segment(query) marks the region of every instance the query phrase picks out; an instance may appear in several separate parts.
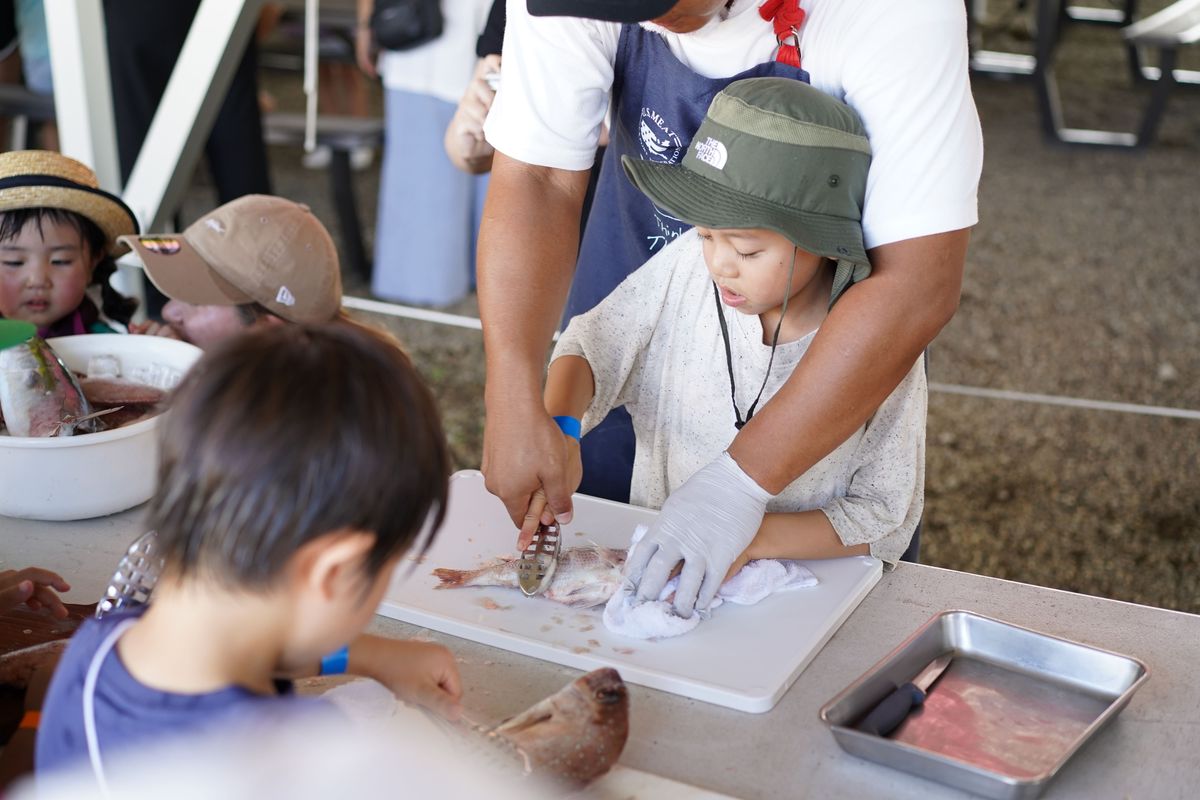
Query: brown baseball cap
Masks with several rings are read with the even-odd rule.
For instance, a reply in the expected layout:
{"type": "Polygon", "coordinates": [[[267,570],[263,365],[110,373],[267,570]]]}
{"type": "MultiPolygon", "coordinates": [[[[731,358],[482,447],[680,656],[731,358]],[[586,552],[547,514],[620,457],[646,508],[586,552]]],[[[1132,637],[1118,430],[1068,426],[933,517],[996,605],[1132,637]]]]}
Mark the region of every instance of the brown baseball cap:
{"type": "Polygon", "coordinates": [[[147,274],[156,287],[170,298],[194,305],[239,305],[256,302],[283,319],[299,323],[329,321],[338,315],[342,293],[338,253],[327,230],[306,205],[276,196],[247,195],[221,206],[197,220],[183,232],[120,237],[120,241],[131,246],[141,259],[147,274]]]}

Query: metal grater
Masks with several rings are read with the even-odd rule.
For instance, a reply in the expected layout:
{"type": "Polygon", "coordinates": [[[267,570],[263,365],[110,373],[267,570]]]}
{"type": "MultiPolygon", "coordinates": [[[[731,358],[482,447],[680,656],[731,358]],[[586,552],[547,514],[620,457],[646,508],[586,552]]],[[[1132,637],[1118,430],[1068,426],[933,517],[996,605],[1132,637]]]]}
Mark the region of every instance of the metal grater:
{"type": "Polygon", "coordinates": [[[159,553],[156,532],[149,531],[136,539],[122,557],[110,582],[97,606],[96,617],[101,618],[109,613],[144,605],[149,602],[151,593],[164,567],[164,559],[159,553]]]}
{"type": "Polygon", "coordinates": [[[532,596],[542,593],[550,583],[557,565],[560,548],[559,526],[555,523],[548,525],[540,524],[530,543],[521,554],[517,566],[519,586],[525,595],[532,596]]]}

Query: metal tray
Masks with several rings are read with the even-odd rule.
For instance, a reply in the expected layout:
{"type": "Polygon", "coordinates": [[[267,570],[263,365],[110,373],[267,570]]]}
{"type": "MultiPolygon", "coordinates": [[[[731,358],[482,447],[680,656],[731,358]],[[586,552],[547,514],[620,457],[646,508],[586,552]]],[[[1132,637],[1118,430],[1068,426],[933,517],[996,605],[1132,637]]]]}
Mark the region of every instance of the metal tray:
{"type": "Polygon", "coordinates": [[[819,714],[843,749],[854,755],[964,790],[1000,800],[1036,797],[1079,747],[1113,719],[1148,677],[1148,668],[1141,661],[962,610],[941,611],[900,646],[824,706],[819,714]],[[915,676],[930,661],[950,651],[955,656],[926,699],[887,739],[866,733],[853,727],[886,695],[915,676]]]}

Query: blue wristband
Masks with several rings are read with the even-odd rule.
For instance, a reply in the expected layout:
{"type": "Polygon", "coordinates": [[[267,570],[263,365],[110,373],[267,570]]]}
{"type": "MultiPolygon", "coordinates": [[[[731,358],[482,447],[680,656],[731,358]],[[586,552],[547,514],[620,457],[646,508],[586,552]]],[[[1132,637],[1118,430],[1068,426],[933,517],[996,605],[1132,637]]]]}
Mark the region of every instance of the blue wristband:
{"type": "Polygon", "coordinates": [[[562,415],[564,416],[554,416],[553,419],[563,433],[579,442],[581,434],[581,423],[579,419],[571,416],[562,415]]]}
{"type": "Polygon", "coordinates": [[[331,675],[342,674],[346,672],[348,665],[348,645],[347,645],[323,657],[320,664],[320,675],[331,675]]]}

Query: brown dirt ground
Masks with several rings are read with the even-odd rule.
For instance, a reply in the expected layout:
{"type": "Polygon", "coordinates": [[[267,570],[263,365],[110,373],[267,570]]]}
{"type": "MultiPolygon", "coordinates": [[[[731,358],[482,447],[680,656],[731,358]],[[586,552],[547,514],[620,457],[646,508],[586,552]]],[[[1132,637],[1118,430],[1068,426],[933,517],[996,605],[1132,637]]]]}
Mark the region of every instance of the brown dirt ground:
{"type": "MultiPolygon", "coordinates": [[[[1032,85],[975,76],[974,91],[985,133],[986,159],[980,190],[980,222],[973,234],[960,311],[930,349],[930,377],[933,382],[1200,410],[1200,191],[1200,103],[1194,89],[1175,93],[1159,142],[1143,154],[1064,147],[1042,139],[1032,85]]],[[[1200,611],[1200,482],[1197,476],[1200,421],[967,397],[933,391],[929,406],[927,502],[922,560],[929,564],[1195,613],[1200,611]]],[[[483,427],[483,358],[479,333],[425,323],[377,319],[401,335],[438,397],[456,465],[478,467],[483,427]]],[[[1147,91],[1131,86],[1118,34],[1112,29],[1075,26],[1066,32],[1058,69],[1068,123],[1080,127],[1132,129],[1147,91]]],[[[338,235],[324,174],[299,168],[297,148],[274,148],[271,153],[277,192],[308,202],[338,235]]],[[[994,1],[984,44],[993,49],[1028,49],[1028,21],[1014,4],[994,1]]],[[[369,241],[378,183],[377,164],[358,176],[369,241]]],[[[287,105],[295,102],[299,77],[266,72],[263,82],[287,105]]],[[[191,219],[213,202],[205,171],[200,170],[184,214],[191,219]]],[[[366,295],[361,282],[347,275],[348,293],[366,295]]],[[[449,310],[475,315],[474,297],[449,310]]],[[[1200,53],[1191,52],[1184,65],[1195,67],[1200,53]]]]}

